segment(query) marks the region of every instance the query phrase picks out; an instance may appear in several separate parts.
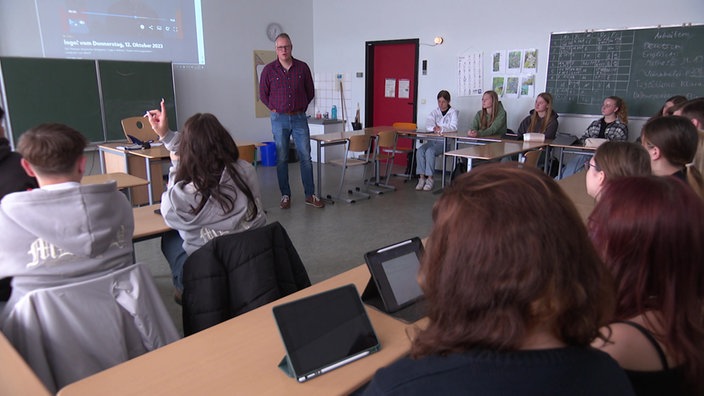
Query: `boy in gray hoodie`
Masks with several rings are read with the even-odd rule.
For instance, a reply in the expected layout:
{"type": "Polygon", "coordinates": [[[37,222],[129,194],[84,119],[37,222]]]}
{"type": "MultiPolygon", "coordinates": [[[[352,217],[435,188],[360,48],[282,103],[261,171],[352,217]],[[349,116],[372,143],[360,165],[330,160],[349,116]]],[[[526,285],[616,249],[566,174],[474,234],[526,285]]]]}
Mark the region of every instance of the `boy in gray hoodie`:
{"type": "Polygon", "coordinates": [[[64,285],[100,276],[133,263],[131,238],[135,227],[130,202],[118,191],[115,181],[103,184],[80,185],[86,162],[83,152],[87,143],[85,137],[75,130],[63,124],[42,124],[26,132],[20,137],[17,149],[22,156],[21,163],[27,174],[36,178],[40,187],[31,191],[16,192],[5,196],[0,204],[0,229],[4,235],[0,239],[0,278],[12,277],[12,295],[0,315],[0,323],[22,296],[35,289],[64,285]]]}

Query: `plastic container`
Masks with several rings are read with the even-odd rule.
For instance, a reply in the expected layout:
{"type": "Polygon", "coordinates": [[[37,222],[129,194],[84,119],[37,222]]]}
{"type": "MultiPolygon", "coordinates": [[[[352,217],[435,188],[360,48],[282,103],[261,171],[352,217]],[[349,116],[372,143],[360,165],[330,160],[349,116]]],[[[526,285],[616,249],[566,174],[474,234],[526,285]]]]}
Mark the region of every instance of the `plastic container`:
{"type": "Polygon", "coordinates": [[[336,120],[337,118],[337,110],[336,105],[333,105],[331,111],[331,119],[336,120]]]}
{"type": "Polygon", "coordinates": [[[262,142],[266,145],[260,147],[260,151],[261,165],[264,166],[276,166],[277,162],[276,147],[275,142],[262,142]]]}

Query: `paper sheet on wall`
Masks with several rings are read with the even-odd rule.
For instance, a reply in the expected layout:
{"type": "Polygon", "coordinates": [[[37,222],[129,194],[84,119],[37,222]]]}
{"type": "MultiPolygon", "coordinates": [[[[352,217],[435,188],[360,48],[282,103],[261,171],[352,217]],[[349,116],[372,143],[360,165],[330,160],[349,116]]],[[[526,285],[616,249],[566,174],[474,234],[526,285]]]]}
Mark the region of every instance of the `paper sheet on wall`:
{"type": "Polygon", "coordinates": [[[483,91],[482,85],[483,81],[483,59],[481,51],[458,57],[458,88],[459,96],[481,95],[483,91]]]}
{"type": "Polygon", "coordinates": [[[259,85],[261,73],[266,65],[276,59],[276,55],[275,51],[267,50],[253,50],[254,86],[255,114],[257,118],[270,117],[270,111],[261,101],[259,97],[259,85]]]}
{"type": "Polygon", "coordinates": [[[387,78],[386,80],[385,78],[385,97],[388,98],[393,98],[397,95],[395,95],[396,87],[396,79],[387,78]]]}
{"type": "Polygon", "coordinates": [[[410,98],[410,80],[404,79],[399,79],[398,84],[398,98],[402,98],[406,99],[410,98]]]}

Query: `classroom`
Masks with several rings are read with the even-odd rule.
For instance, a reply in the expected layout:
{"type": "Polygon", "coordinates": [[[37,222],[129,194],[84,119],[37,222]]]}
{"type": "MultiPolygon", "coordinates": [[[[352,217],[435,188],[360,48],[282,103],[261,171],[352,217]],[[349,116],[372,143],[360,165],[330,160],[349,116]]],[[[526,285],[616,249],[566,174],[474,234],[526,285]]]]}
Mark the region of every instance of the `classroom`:
{"type": "MultiPolygon", "coordinates": [[[[420,124],[435,107],[437,91],[445,89],[452,93],[452,106],[459,111],[458,130],[467,130],[481,104],[481,95],[458,95],[458,57],[475,53],[483,53],[483,89],[491,89],[490,55],[496,50],[535,49],[537,54],[534,95],[502,98],[509,128],[515,128],[534,106],[535,96],[545,88],[551,33],[704,24],[704,3],[700,0],[680,0],[647,4],[634,0],[616,2],[603,0],[554,2],[539,0],[528,3],[512,0],[497,2],[465,2],[457,0],[436,3],[420,0],[377,2],[366,0],[348,3],[316,0],[239,2],[212,0],[201,3],[204,48],[202,64],[174,65],[175,111],[179,123],[170,127],[179,130],[190,115],[201,112],[214,113],[237,141],[263,142],[272,140],[270,118],[257,116],[253,58],[257,51],[274,51],[274,44],[267,35],[267,29],[274,23],[291,36],[294,57],[308,63],[316,79],[316,96],[307,113],[328,112],[331,103],[339,106],[339,93],[327,79],[344,76],[348,121],[359,105],[364,128],[366,107],[365,43],[392,40],[419,39],[419,59],[428,70],[418,75],[416,112],[412,121],[420,124]],[[442,45],[433,44],[436,37],[443,37],[442,45]]],[[[411,237],[426,237],[432,226],[431,211],[438,194],[418,194],[400,180],[393,181],[400,190],[350,205],[338,203],[322,212],[299,208],[287,213],[280,212],[275,168],[259,166],[257,171],[263,191],[263,205],[269,213],[269,220],[284,224],[309,271],[316,292],[339,286],[342,280],[334,278],[342,273],[361,290],[367,280],[360,272],[364,252],[411,237]],[[398,218],[385,222],[379,219],[393,211],[398,218]],[[375,228],[368,225],[373,222],[384,223],[375,228]],[[366,234],[347,238],[348,233],[366,234]]],[[[122,372],[109,373],[71,394],[88,394],[130,376],[152,365],[162,365],[145,389],[170,389],[178,395],[206,390],[210,394],[232,394],[233,389],[222,389],[233,369],[256,375],[243,365],[229,364],[208,375],[208,386],[196,383],[177,389],[167,383],[175,372],[190,382],[194,377],[177,364],[187,353],[204,360],[211,354],[222,360],[226,348],[244,348],[252,357],[258,353],[231,339],[220,344],[212,341],[238,333],[265,343],[279,336],[258,333],[257,328],[272,321],[270,312],[248,316],[248,321],[211,331],[188,347],[154,359],[146,358],[122,372]]],[[[0,57],[41,57],[45,56],[32,2],[0,0],[0,57]]],[[[346,394],[369,380],[369,373],[352,365],[343,386],[336,383],[340,377],[324,376],[304,385],[282,376],[272,381],[270,388],[241,388],[256,393],[346,394]]],[[[180,319],[180,307],[173,304],[166,262],[161,255],[158,239],[135,244],[137,259],[152,262],[149,269],[162,268],[154,275],[171,315],[180,319]]],[[[406,355],[409,346],[392,338],[406,338],[406,328],[375,312],[371,322],[388,332],[379,340],[387,345],[388,355],[364,358],[380,367],[406,355]]],[[[599,114],[560,114],[560,132],[579,136],[599,114]]],[[[648,117],[630,117],[629,140],[635,141],[648,117]]],[[[339,179],[338,170],[324,166],[325,189],[331,189],[339,179]]],[[[278,371],[276,363],[254,357],[252,367],[271,366],[264,376],[278,371]]],[[[101,172],[97,151],[89,152],[89,169],[94,173],[101,172]]],[[[296,164],[290,165],[293,192],[301,197],[296,164]]],[[[139,384],[130,390],[139,393],[139,384]]],[[[252,382],[246,378],[235,382],[252,382]]],[[[160,98],[154,98],[156,109],[160,98]]]]}

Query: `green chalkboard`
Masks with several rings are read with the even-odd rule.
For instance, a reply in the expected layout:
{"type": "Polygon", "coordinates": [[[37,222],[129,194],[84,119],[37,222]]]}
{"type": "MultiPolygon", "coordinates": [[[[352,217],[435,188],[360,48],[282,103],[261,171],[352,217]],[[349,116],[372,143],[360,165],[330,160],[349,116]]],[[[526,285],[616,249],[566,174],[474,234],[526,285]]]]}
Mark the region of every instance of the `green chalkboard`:
{"type": "Polygon", "coordinates": [[[170,126],[175,129],[178,124],[176,119],[172,65],[167,62],[142,62],[106,61],[98,61],[99,76],[102,91],[108,140],[118,140],[124,137],[120,121],[124,118],[142,115],[148,110],[159,108],[160,101],[163,97],[166,103],[170,126]]]}
{"type": "Polygon", "coordinates": [[[90,141],[96,143],[125,139],[120,119],[144,114],[146,110],[158,108],[161,97],[166,101],[170,124],[175,129],[177,124],[172,66],[170,62],[140,62],[35,58],[0,57],[0,70],[2,77],[3,102],[14,141],[27,129],[45,122],[57,122],[69,125],[83,133],[90,141]]]}
{"type": "Polygon", "coordinates": [[[647,117],[654,115],[660,108],[666,99],[675,95],[683,95],[689,98],[704,96],[704,25],[666,27],[551,34],[546,89],[554,98],[554,108],[559,113],[599,115],[602,101],[606,96],[619,96],[626,101],[629,115],[647,117]]]}
{"type": "Polygon", "coordinates": [[[6,114],[15,143],[22,133],[28,129],[45,122],[57,122],[66,124],[80,131],[91,141],[103,141],[103,128],[95,60],[85,60],[49,59],[2,57],[0,62],[6,114]]]}

